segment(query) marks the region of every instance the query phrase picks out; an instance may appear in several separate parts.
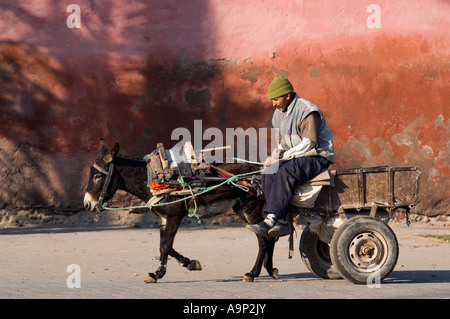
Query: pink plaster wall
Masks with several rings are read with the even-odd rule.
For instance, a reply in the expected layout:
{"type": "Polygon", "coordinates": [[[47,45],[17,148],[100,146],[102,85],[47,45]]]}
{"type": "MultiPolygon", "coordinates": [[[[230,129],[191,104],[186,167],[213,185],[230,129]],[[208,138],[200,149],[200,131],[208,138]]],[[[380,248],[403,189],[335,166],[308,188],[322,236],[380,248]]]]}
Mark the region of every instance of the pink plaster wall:
{"type": "Polygon", "coordinates": [[[207,0],[139,1],[73,1],[81,7],[81,29],[69,29],[66,24],[68,2],[47,0],[29,1],[0,1],[0,142],[1,177],[7,182],[1,192],[0,198],[6,206],[50,205],[60,207],[78,207],[81,203],[85,173],[101,135],[111,142],[118,140],[127,154],[141,155],[153,150],[158,141],[171,145],[170,133],[177,127],[193,128],[193,120],[202,119],[204,128],[268,127],[273,112],[266,95],[267,86],[277,74],[288,76],[301,96],[314,102],[323,110],[334,136],[337,153],[335,168],[380,165],[419,165],[423,172],[420,211],[428,215],[447,213],[450,193],[450,119],[449,67],[450,61],[450,0],[423,0],[269,1],[207,0]],[[369,29],[367,7],[374,3],[380,7],[381,28],[369,29]]]}

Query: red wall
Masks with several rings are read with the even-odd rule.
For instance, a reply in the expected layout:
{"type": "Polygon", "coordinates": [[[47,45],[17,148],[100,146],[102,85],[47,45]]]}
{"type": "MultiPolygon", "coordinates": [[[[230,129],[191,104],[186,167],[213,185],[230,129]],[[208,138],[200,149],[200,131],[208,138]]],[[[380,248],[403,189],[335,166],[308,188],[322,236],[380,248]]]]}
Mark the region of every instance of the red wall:
{"type": "Polygon", "coordinates": [[[335,168],[382,165],[417,165],[423,169],[420,212],[429,215],[447,213],[450,193],[450,119],[449,60],[450,0],[346,1],[211,1],[202,0],[146,1],[75,1],[80,8],[81,28],[68,28],[66,20],[73,12],[67,12],[68,1],[6,1],[0,4],[0,124],[0,176],[4,181],[0,197],[5,206],[22,207],[37,205],[77,208],[81,206],[86,170],[91,163],[100,137],[121,143],[124,152],[139,156],[153,150],[157,142],[174,144],[169,135],[177,127],[193,128],[194,119],[202,119],[204,128],[268,127],[273,112],[266,94],[267,86],[276,75],[287,75],[301,96],[313,102],[323,110],[333,134],[337,153],[335,168]],[[372,21],[380,28],[370,28],[372,21]]]}

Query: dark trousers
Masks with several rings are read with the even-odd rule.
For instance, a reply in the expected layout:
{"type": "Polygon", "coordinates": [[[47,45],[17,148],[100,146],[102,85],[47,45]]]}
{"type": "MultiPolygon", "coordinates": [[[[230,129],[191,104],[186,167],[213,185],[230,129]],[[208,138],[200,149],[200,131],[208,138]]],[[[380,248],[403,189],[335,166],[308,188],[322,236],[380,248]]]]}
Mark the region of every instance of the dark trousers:
{"type": "Polygon", "coordinates": [[[301,157],[288,160],[282,160],[267,167],[261,176],[261,180],[264,194],[266,199],[266,206],[264,210],[267,214],[272,213],[279,219],[286,219],[287,211],[288,206],[295,192],[296,187],[301,185],[313,178],[329,167],[330,163],[328,160],[322,157],[301,157]]]}

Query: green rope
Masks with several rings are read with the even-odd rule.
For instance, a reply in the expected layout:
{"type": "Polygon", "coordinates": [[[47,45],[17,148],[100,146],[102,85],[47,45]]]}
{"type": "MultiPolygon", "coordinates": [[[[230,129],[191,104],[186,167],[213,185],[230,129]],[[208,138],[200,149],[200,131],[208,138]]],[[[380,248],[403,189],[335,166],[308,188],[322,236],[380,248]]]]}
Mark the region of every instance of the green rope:
{"type": "MultiPolygon", "coordinates": [[[[194,194],[191,186],[181,177],[177,179],[178,183],[184,188],[189,188],[191,195],[169,202],[159,203],[148,205],[132,206],[120,208],[115,208],[109,207],[107,202],[102,205],[103,209],[112,211],[123,210],[127,210],[147,208],[158,207],[164,206],[176,203],[187,200],[191,198],[194,198],[194,212],[189,214],[188,217],[197,217],[199,225],[201,223],[201,219],[197,214],[197,204],[195,200],[195,197],[202,195],[224,185],[231,185],[236,187],[244,191],[249,192],[249,188],[245,186],[237,184],[239,177],[251,175],[263,172],[265,170],[260,170],[252,172],[244,173],[233,176],[222,182],[216,185],[208,187],[202,187],[199,193],[194,194]]],[[[249,161],[244,160],[235,158],[238,160],[250,163],[249,161]]],[[[263,164],[255,162],[250,162],[256,164],[263,164]]]]}
{"type": "Polygon", "coordinates": [[[234,157],[234,158],[231,159],[235,160],[239,162],[242,162],[252,164],[259,165],[263,166],[264,164],[265,163],[255,161],[251,161],[239,158],[234,157]]]}
{"type": "Polygon", "coordinates": [[[188,218],[189,216],[191,218],[196,217],[198,221],[198,224],[201,224],[202,222],[201,218],[199,217],[197,213],[197,208],[198,210],[197,204],[192,188],[189,184],[185,182],[182,176],[180,176],[177,180],[180,185],[184,188],[189,188],[192,198],[194,198],[194,210],[193,212],[188,214],[188,218]]]}
{"type": "Polygon", "coordinates": [[[246,192],[249,192],[249,188],[243,185],[241,185],[237,184],[238,178],[238,176],[233,176],[226,181],[228,185],[231,185],[236,187],[246,192]]]}

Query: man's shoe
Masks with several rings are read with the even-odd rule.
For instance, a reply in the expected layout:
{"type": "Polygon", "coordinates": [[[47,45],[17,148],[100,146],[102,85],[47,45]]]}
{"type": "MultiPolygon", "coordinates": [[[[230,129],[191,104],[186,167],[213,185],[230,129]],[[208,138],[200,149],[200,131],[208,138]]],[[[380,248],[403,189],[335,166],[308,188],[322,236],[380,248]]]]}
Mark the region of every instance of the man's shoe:
{"type": "Polygon", "coordinates": [[[270,229],[271,229],[269,225],[268,225],[263,221],[257,224],[247,225],[246,228],[250,230],[256,234],[265,237],[269,237],[268,233],[270,229]]]}
{"type": "Polygon", "coordinates": [[[275,227],[271,228],[268,232],[268,235],[271,237],[280,237],[285,236],[290,234],[290,231],[287,222],[283,222],[277,221],[274,226],[275,227]]]}

